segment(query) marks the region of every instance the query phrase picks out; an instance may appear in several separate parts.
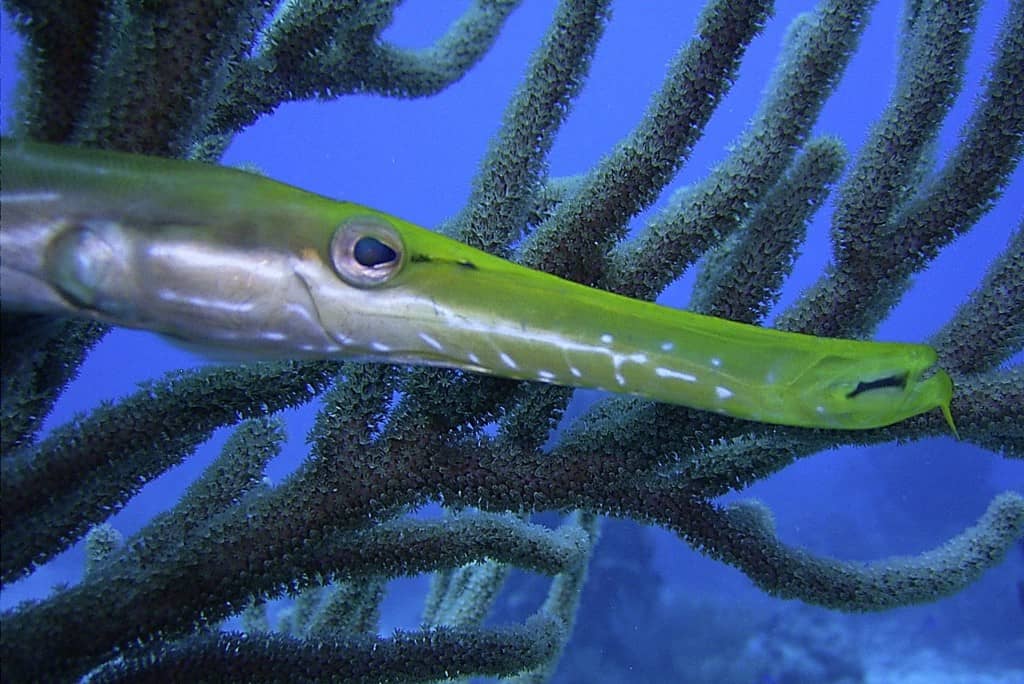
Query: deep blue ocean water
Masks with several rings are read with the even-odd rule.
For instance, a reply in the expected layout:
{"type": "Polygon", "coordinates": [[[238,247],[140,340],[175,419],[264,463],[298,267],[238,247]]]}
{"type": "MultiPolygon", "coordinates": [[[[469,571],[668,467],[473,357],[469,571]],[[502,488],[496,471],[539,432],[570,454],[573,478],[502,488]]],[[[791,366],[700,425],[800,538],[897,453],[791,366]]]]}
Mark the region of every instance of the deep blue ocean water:
{"type": "MultiPolygon", "coordinates": [[[[964,593],[932,604],[875,615],[846,615],[766,597],[736,570],[700,556],[668,532],[619,522],[607,524],[575,635],[558,676],[564,681],[709,681],[780,684],[819,670],[819,681],[925,682],[1024,682],[1024,602],[1017,587],[1024,579],[1024,544],[964,593]]],[[[555,0],[526,0],[511,18],[492,52],[464,79],[436,97],[413,101],[349,95],[335,102],[289,103],[238,136],[222,162],[257,165],[268,176],[320,193],[373,206],[426,226],[435,226],[461,209],[477,167],[554,9],[555,0]]],[[[758,497],[772,508],[782,540],[844,559],[869,560],[930,550],[975,522],[995,494],[1008,490],[1024,491],[1024,466],[946,436],[911,444],[844,449],[807,458],[734,498],[758,497]]],[[[552,176],[581,173],[602,158],[635,124],[664,76],[664,66],[691,35],[698,3],[648,0],[617,3],[588,81],[550,156],[552,176]]],[[[920,277],[877,332],[879,339],[923,341],[936,331],[979,282],[989,262],[1023,220],[1024,174],[1019,168],[1002,199],[967,236],[956,242],[920,277]]],[[[814,132],[839,136],[854,154],[885,105],[894,82],[901,3],[883,1],[873,13],[860,48],[814,132]]],[[[47,423],[52,427],[100,402],[130,393],[140,381],[173,369],[207,362],[146,333],[116,329],[96,350],[47,423]]],[[[784,0],[748,52],[739,78],[686,165],[654,210],[676,189],[698,181],[725,156],[756,109],[790,20],[813,3],[784,0]]],[[[227,434],[221,432],[186,463],[150,485],[110,521],[127,536],[155,513],[168,508],[216,453],[227,434]]],[[[950,114],[939,144],[939,163],[955,143],[981,86],[996,32],[1010,2],[985,2],[969,63],[965,89],[950,114]]],[[[386,37],[406,47],[426,46],[438,37],[466,2],[408,0],[386,37]]],[[[84,555],[80,544],[0,595],[5,610],[24,598],[44,596],[54,584],[80,579],[84,555]]],[[[779,307],[783,307],[817,276],[829,258],[828,230],[832,204],[819,213],[779,307]]],[[[395,582],[386,604],[381,631],[417,627],[426,577],[395,582]]],[[[268,474],[279,481],[302,457],[315,406],[288,413],[291,442],[268,474]]],[[[17,40],[3,16],[0,97],[4,131],[8,131],[17,73],[17,40]]],[[[662,297],[661,302],[685,308],[692,278],[685,278],[662,297]]],[[[519,578],[525,592],[530,578],[519,578]]]]}

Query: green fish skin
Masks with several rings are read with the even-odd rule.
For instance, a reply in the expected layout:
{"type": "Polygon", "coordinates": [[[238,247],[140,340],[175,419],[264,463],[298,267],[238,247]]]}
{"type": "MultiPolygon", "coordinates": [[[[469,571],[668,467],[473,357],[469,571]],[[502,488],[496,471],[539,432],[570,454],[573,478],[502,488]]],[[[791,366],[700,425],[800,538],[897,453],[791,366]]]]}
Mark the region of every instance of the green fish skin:
{"type": "Polygon", "coordinates": [[[936,352],[926,345],[830,339],[772,330],[678,310],[593,289],[506,261],[382,212],[352,203],[336,201],[249,173],[213,165],[4,139],[2,143],[0,298],[5,309],[75,316],[159,333],[220,358],[266,359],[334,357],[378,362],[440,366],[510,378],[608,390],[767,423],[818,428],[859,429],[881,427],[939,407],[955,433],[949,409],[953,385],[946,371],[935,369],[936,352]]]}

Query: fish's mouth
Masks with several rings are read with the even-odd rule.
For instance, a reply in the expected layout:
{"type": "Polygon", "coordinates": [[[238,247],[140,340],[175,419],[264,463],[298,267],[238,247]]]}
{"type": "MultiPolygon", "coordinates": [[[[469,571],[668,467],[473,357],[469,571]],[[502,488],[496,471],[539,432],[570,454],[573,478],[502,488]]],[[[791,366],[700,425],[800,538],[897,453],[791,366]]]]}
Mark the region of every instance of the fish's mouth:
{"type": "Polygon", "coordinates": [[[855,389],[846,394],[846,399],[852,399],[866,392],[882,389],[894,389],[905,390],[908,384],[909,372],[904,372],[891,375],[884,376],[877,379],[865,381],[859,381],[855,389]]]}

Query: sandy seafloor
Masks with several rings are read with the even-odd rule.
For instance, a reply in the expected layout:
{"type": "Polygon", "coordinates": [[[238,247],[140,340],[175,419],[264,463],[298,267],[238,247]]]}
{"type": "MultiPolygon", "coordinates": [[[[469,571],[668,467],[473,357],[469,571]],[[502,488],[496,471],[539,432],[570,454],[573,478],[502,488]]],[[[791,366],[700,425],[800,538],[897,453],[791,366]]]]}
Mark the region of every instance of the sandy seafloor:
{"type": "MultiPolygon", "coordinates": [[[[881,684],[967,684],[1024,683],[1024,602],[1017,585],[1024,580],[1024,543],[966,592],[931,604],[874,615],[848,615],[766,597],[735,570],[701,557],[667,532],[615,521],[606,527],[574,634],[556,681],[735,682],[745,684],[860,681],[881,684]]],[[[361,202],[431,227],[456,213],[467,196],[475,170],[554,8],[554,0],[526,0],[479,68],[440,96],[412,102],[353,95],[332,103],[290,103],[237,137],[223,163],[254,164],[267,175],[326,195],[361,202]]],[[[773,509],[781,538],[817,553],[864,561],[928,551],[972,524],[999,491],[1024,490],[1024,465],[943,436],[915,444],[839,450],[809,457],[732,498],[758,497],[773,509]]],[[[618,3],[588,81],[550,157],[553,176],[580,173],[599,160],[636,122],[672,56],[691,34],[697,3],[649,0],[618,3]]],[[[980,281],[987,265],[1022,220],[1024,174],[1018,169],[1002,200],[967,237],[961,239],[920,276],[876,334],[879,339],[922,341],[935,332],[980,281]]],[[[854,153],[885,105],[894,81],[901,3],[883,1],[876,7],[860,48],[814,132],[839,136],[854,153]]],[[[206,362],[145,333],[116,331],[97,349],[48,422],[51,428],[102,400],[129,394],[138,382],[172,369],[206,362]]],[[[777,2],[777,14],[751,46],[733,92],[723,103],[672,190],[699,181],[726,153],[754,112],[790,19],[812,2],[777,2]]],[[[965,90],[951,111],[937,148],[940,165],[969,115],[991,56],[993,38],[1009,2],[985,2],[971,55],[965,90]]],[[[110,522],[129,535],[154,513],[166,509],[216,452],[226,435],[222,430],[194,458],[150,485],[110,522]]],[[[447,0],[408,0],[386,37],[409,47],[428,45],[466,4],[447,0]]],[[[80,544],[0,595],[3,609],[81,577],[82,551],[80,544]]],[[[785,307],[819,274],[828,258],[829,205],[820,211],[778,308],[785,307]]],[[[385,606],[381,632],[417,626],[426,577],[394,581],[385,606]]],[[[313,409],[288,412],[290,440],[284,454],[271,465],[269,476],[279,482],[301,459],[313,409]]],[[[0,100],[5,132],[10,130],[18,44],[4,16],[0,100]]],[[[517,575],[499,605],[499,613],[521,616],[538,601],[538,578],[517,575]]],[[[661,302],[685,308],[692,273],[662,295],[661,302]]],[[[580,393],[580,406],[595,394],[580,393]]]]}

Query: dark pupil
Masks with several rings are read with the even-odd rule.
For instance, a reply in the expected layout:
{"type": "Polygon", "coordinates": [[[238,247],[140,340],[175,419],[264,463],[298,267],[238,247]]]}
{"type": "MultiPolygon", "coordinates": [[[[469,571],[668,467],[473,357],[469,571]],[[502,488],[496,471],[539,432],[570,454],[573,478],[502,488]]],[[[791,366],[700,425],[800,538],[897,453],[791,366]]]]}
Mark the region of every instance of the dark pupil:
{"type": "Polygon", "coordinates": [[[361,265],[370,268],[391,262],[397,260],[397,253],[387,245],[377,239],[370,237],[362,237],[355,244],[353,252],[354,259],[361,265]]]}

